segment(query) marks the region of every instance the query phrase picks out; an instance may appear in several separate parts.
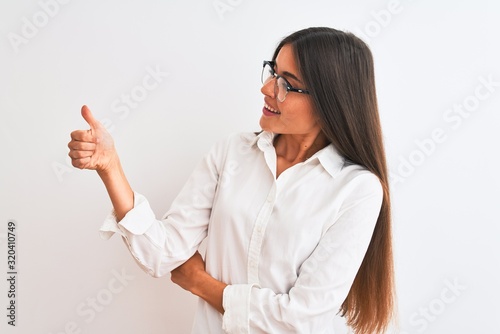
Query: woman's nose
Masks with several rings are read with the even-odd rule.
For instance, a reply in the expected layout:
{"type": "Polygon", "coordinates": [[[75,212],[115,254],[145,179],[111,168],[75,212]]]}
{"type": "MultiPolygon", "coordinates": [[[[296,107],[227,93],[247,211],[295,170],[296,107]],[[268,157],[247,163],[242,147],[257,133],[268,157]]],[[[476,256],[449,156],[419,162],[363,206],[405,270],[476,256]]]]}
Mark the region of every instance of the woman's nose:
{"type": "Polygon", "coordinates": [[[263,94],[270,97],[275,98],[275,86],[276,84],[275,79],[270,79],[272,80],[268,80],[266,83],[265,82],[261,88],[261,90],[262,94],[263,94]]]}

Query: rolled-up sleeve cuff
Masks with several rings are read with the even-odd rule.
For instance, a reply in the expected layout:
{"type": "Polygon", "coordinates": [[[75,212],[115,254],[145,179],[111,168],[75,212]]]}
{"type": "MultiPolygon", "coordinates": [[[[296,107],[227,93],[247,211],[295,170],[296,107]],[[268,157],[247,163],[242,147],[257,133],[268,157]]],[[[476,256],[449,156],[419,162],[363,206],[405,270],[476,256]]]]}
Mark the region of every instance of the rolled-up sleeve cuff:
{"type": "Polygon", "coordinates": [[[99,230],[99,234],[102,239],[107,240],[111,238],[115,233],[120,233],[118,234],[123,235],[119,228],[118,227],[115,214],[113,210],[105,219],[99,230]]]}
{"type": "Polygon", "coordinates": [[[235,284],[226,286],[223,292],[223,306],[224,310],[223,321],[223,330],[227,333],[249,333],[249,314],[251,290],[257,285],[245,284],[235,284]]]}
{"type": "Polygon", "coordinates": [[[113,211],[107,216],[99,230],[100,237],[106,240],[112,237],[116,232],[122,236],[125,236],[123,229],[135,235],[143,235],[151,226],[155,220],[155,216],[146,198],[142,195],[134,192],[134,207],[125,216],[120,222],[117,222],[115,213],[113,211]]]}

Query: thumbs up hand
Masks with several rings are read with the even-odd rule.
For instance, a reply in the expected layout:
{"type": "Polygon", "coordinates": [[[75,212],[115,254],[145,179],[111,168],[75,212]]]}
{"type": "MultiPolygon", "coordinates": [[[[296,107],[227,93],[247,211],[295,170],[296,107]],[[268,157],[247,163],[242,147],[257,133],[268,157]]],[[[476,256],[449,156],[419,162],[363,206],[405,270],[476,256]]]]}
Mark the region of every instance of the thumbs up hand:
{"type": "Polygon", "coordinates": [[[90,126],[90,130],[76,130],[71,133],[71,141],[67,144],[70,150],[69,155],[72,160],[72,165],[77,168],[95,170],[99,172],[104,172],[108,170],[118,162],[118,158],[111,135],[107,132],[104,126],[98,121],[94,117],[88,107],[84,105],[81,110],[82,116],[90,126]]]}

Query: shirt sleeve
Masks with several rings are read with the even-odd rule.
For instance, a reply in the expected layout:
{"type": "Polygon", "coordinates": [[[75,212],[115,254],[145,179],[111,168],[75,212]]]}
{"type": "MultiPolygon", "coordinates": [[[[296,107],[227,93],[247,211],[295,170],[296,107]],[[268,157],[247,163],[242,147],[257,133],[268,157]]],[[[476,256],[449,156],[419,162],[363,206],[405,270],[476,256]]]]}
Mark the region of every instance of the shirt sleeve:
{"type": "Polygon", "coordinates": [[[332,324],[333,319],[347,296],[367,250],[379,215],[383,196],[381,184],[375,175],[366,172],[351,180],[351,190],[344,201],[335,221],[322,237],[314,251],[300,267],[298,278],[293,287],[285,294],[277,294],[268,288],[243,284],[228,285],[223,292],[223,305],[225,312],[223,316],[223,328],[228,333],[266,332],[271,333],[321,333],[332,324]]]}
{"type": "Polygon", "coordinates": [[[138,193],[134,192],[134,206],[121,221],[117,222],[113,212],[106,218],[99,231],[102,239],[108,239],[115,233],[121,235],[131,254],[142,269],[152,276],[159,277],[169,273],[188,259],[194,254],[207,234],[211,210],[215,196],[220,173],[220,169],[225,155],[224,142],[222,141],[215,145],[195,169],[165,215],[158,221],[146,198],[138,193]]]}

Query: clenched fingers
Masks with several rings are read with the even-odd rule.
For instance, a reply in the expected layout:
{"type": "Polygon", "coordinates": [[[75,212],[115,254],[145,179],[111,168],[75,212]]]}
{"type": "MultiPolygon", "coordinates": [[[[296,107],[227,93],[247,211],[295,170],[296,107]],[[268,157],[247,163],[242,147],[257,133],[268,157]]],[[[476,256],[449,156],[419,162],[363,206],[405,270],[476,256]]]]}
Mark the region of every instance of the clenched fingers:
{"type": "Polygon", "coordinates": [[[69,150],[71,151],[67,154],[73,159],[79,159],[83,158],[90,157],[93,155],[94,151],[89,151],[73,150],[69,150]]]}
{"type": "Polygon", "coordinates": [[[95,142],[95,139],[91,131],[92,130],[76,130],[71,133],[71,136],[72,140],[76,141],[87,142],[95,142]]]}
{"type": "Polygon", "coordinates": [[[83,158],[77,159],[72,159],[72,165],[77,168],[82,169],[84,169],[90,163],[91,159],[91,157],[87,157],[83,158]]]}
{"type": "Polygon", "coordinates": [[[91,151],[95,151],[96,148],[96,144],[91,142],[84,142],[72,140],[68,144],[68,148],[71,150],[91,151]]]}
{"type": "Polygon", "coordinates": [[[96,144],[94,142],[80,141],[77,139],[87,140],[89,139],[88,134],[89,131],[83,130],[78,130],[71,133],[72,140],[68,143],[68,147],[71,151],[67,154],[72,160],[72,166],[79,168],[83,168],[89,163],[91,158],[94,153],[96,148],[96,144]]]}

